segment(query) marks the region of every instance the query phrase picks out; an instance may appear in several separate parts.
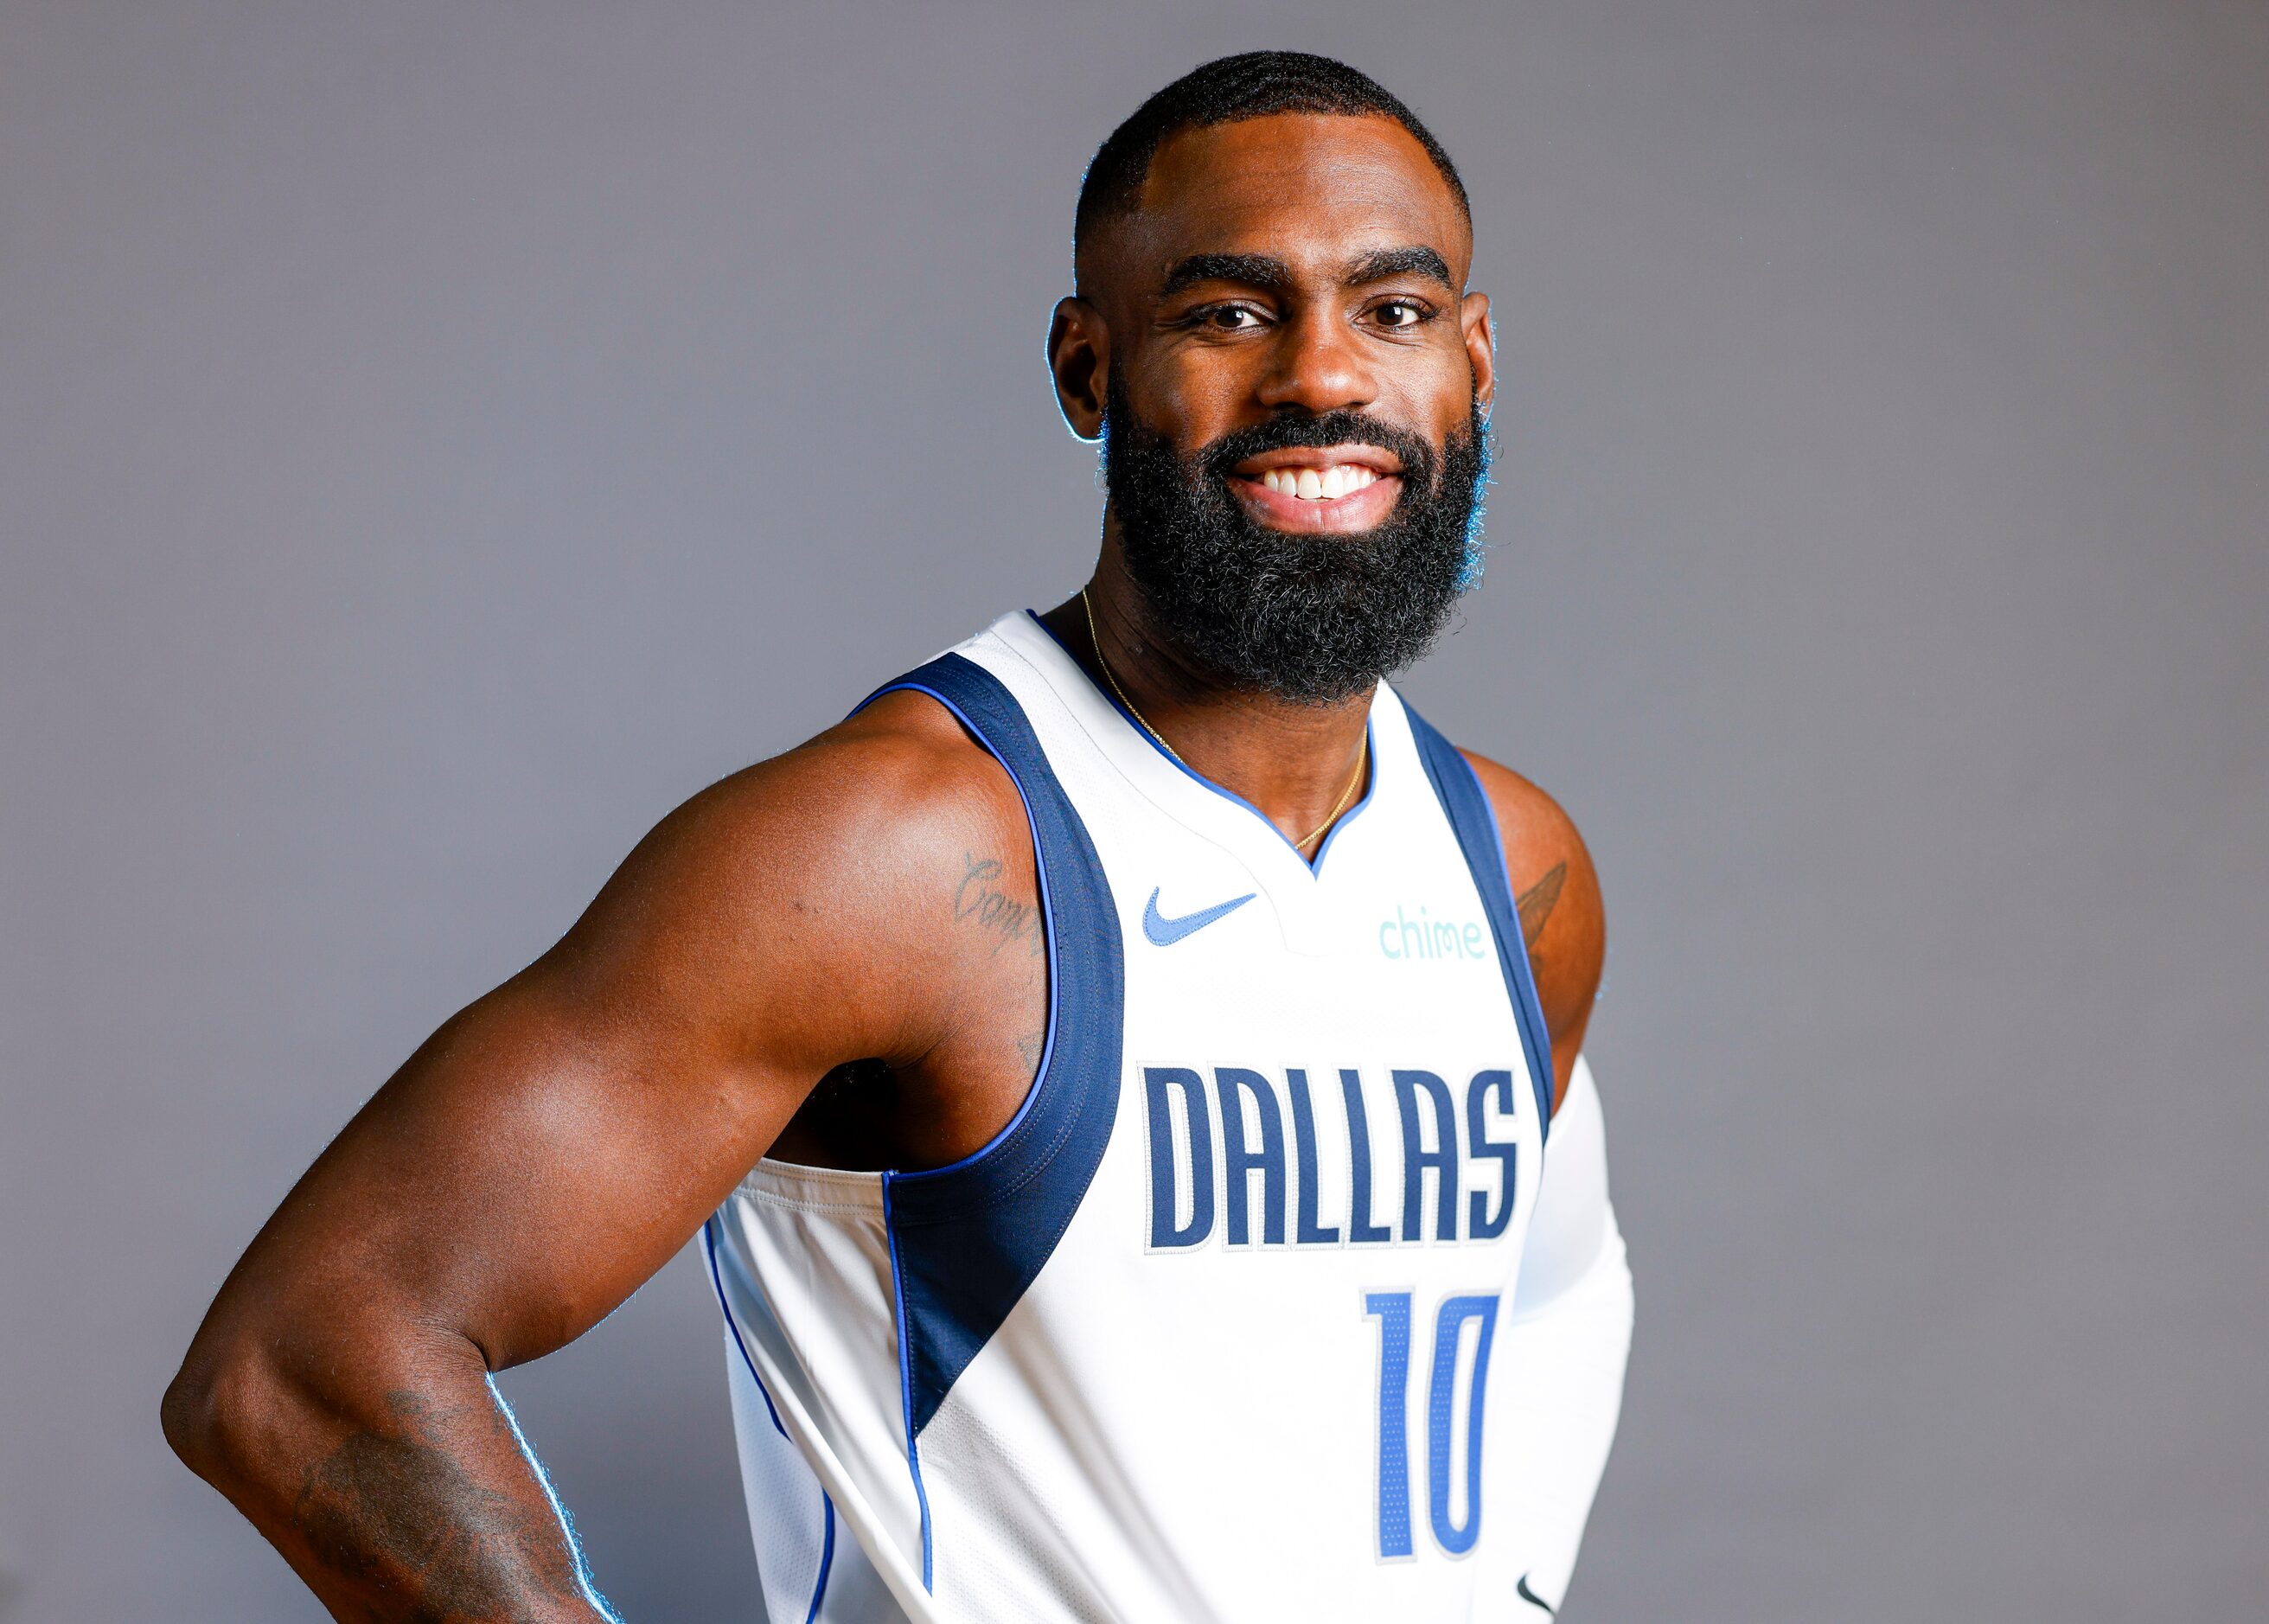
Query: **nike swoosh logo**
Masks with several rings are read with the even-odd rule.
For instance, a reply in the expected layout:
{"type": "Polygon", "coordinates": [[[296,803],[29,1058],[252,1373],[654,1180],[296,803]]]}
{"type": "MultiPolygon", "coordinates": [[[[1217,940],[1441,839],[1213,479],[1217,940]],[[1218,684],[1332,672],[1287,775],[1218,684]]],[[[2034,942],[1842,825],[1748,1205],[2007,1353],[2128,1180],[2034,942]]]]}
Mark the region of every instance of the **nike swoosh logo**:
{"type": "Polygon", "coordinates": [[[1527,1576],[1525,1572],[1517,1582],[1516,1590],[1519,1597],[1541,1609],[1548,1616],[1556,1616],[1556,1609],[1543,1600],[1528,1585],[1527,1576]]]}
{"type": "Polygon", "coordinates": [[[1226,916],[1253,898],[1255,893],[1249,893],[1178,918],[1166,918],[1157,908],[1160,888],[1154,888],[1146,905],[1143,921],[1144,934],[1152,943],[1162,947],[1171,945],[1226,916]]]}

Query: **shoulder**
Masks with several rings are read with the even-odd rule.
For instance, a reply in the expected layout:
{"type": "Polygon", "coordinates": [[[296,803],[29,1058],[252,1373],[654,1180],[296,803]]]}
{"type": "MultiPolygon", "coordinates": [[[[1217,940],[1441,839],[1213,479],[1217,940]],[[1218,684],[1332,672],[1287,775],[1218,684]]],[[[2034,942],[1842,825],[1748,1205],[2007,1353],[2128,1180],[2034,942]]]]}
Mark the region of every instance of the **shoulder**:
{"type": "Polygon", "coordinates": [[[891,693],[803,744],[719,781],[669,813],[634,849],[543,966],[574,991],[594,997],[666,1004],[672,1016],[710,1021],[807,1049],[815,1063],[845,1042],[864,1055],[925,1045],[937,987],[954,979],[954,950],[928,916],[967,872],[969,853],[1030,852],[1022,802],[1009,775],[945,709],[918,693],[891,693]]]}
{"type": "Polygon", "coordinates": [[[886,902],[895,873],[973,832],[1023,829],[1022,805],[1009,776],[945,709],[918,693],[889,693],[852,717],[788,751],[737,772],[697,794],[664,818],[634,854],[659,880],[698,880],[732,893],[749,888],[795,897],[816,907],[832,898],[849,901],[880,889],[886,902]]]}
{"type": "Polygon", "coordinates": [[[1592,858],[1573,820],[1550,795],[1526,777],[1472,750],[1460,752],[1473,767],[1496,816],[1505,849],[1507,866],[1541,1007],[1551,1032],[1561,1086],[1563,1089],[1596,995],[1603,966],[1606,938],[1603,898],[1592,858]]]}
{"type": "Polygon", "coordinates": [[[890,692],[802,745],[728,779],[687,804],[678,815],[717,822],[720,834],[760,835],[766,848],[792,828],[796,850],[815,863],[888,866],[894,855],[922,850],[973,828],[1023,830],[1022,801],[1009,774],[944,706],[919,691],[890,692]]]}

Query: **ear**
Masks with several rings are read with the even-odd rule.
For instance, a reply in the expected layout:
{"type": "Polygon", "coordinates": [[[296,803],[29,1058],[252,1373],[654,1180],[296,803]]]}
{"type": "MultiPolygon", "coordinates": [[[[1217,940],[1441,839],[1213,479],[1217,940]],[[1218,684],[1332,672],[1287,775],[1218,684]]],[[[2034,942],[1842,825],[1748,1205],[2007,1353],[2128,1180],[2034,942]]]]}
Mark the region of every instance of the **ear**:
{"type": "Polygon", "coordinates": [[[1099,312],[1090,303],[1075,296],[1061,299],[1054,307],[1048,342],[1048,361],[1061,413],[1074,434],[1083,440],[1095,441],[1102,432],[1109,365],[1109,333],[1099,312]]]}
{"type": "Polygon", "coordinates": [[[1488,295],[1470,292],[1461,299],[1460,319],[1463,339],[1472,371],[1475,396],[1485,417],[1492,412],[1495,389],[1494,341],[1488,295]]]}

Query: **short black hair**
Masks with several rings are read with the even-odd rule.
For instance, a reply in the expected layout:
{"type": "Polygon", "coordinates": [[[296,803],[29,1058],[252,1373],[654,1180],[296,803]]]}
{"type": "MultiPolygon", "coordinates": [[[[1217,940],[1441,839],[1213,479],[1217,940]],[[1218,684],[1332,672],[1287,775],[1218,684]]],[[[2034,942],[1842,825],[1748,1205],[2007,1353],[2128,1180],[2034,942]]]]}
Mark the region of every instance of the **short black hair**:
{"type": "Polygon", "coordinates": [[[1457,169],[1446,151],[1408,107],[1367,75],[1334,59],[1304,52],[1264,50],[1224,56],[1201,65],[1153,94],[1104,141],[1090,163],[1079,193],[1075,220],[1074,260],[1098,223],[1131,209],[1159,148],[1179,132],[1280,114],[1386,116],[1401,125],[1422,145],[1453,192],[1462,212],[1470,219],[1470,203],[1457,169]]]}

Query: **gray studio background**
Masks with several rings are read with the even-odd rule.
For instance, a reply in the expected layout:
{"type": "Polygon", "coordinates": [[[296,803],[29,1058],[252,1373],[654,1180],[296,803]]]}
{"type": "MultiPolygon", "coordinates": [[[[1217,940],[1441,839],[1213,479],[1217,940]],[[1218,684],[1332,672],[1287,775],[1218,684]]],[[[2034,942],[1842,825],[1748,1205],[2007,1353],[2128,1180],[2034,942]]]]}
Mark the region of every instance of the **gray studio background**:
{"type": "MultiPolygon", "coordinates": [[[[314,1619],[280,1562],[161,1446],[156,1399],[221,1273],[299,1168],[433,1024],[551,942],[646,825],[700,785],[822,727],[869,687],[1012,605],[1050,603],[1082,579],[1097,524],[1092,457],[1056,424],[1039,358],[1085,155],[1147,92],[1202,57],[1268,43],[1344,54],[1414,102],[1466,167],[1504,367],[1489,579],[1413,689],[1434,718],[1553,787],[1586,829],[1608,884],[1614,951],[1594,1040],[1642,1310],[1624,1420],[1570,1620],[2247,1620],[2263,1607],[2269,1038],[2269,9],[2257,4],[1679,4],[889,7],[115,4],[4,0],[0,32],[0,1541],[15,1624],[314,1619]]],[[[580,1345],[506,1382],[630,1620],[757,1619],[713,1307],[684,1258],[580,1345]]]]}

